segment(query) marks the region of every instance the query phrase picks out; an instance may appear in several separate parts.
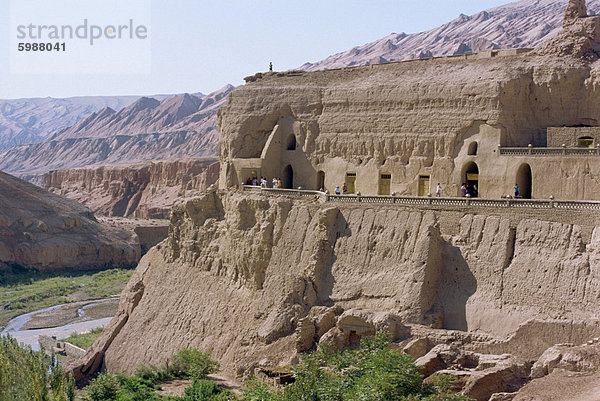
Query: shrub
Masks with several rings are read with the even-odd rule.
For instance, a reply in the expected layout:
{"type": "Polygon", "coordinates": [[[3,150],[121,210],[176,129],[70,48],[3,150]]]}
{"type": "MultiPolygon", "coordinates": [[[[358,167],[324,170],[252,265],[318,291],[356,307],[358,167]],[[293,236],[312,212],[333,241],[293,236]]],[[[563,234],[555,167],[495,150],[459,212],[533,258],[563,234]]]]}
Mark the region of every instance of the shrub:
{"type": "Polygon", "coordinates": [[[316,352],[302,357],[300,363],[293,369],[295,381],[280,392],[274,390],[263,384],[252,382],[246,385],[242,391],[244,401],[384,401],[390,400],[421,401],[466,401],[468,398],[450,392],[451,383],[445,378],[429,386],[423,385],[423,378],[413,359],[389,348],[390,341],[384,334],[373,337],[363,339],[359,350],[341,352],[328,345],[320,346],[316,352]]]}
{"type": "Polygon", "coordinates": [[[219,401],[236,400],[235,396],[231,391],[223,390],[217,386],[215,382],[209,380],[199,379],[194,379],[193,384],[185,389],[182,401],[219,401]]]}
{"type": "Polygon", "coordinates": [[[209,374],[213,373],[219,369],[219,364],[210,358],[212,353],[208,352],[203,352],[196,349],[182,349],[176,354],[171,359],[167,369],[169,375],[173,377],[183,377],[201,379],[206,378],[209,374]]]}
{"type": "Polygon", "coordinates": [[[120,388],[120,384],[119,381],[115,375],[108,373],[101,373],[88,384],[85,389],[86,393],[86,400],[91,401],[111,401],[116,400],[117,395],[120,388]]]}

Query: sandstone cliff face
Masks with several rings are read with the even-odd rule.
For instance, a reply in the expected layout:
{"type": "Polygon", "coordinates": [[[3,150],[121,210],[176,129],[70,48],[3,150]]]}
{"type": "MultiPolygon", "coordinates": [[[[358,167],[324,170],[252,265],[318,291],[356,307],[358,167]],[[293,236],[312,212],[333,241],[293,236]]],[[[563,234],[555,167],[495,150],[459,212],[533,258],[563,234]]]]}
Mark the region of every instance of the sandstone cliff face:
{"type": "Polygon", "coordinates": [[[597,63],[588,64],[575,59],[531,54],[471,60],[457,59],[426,60],[337,71],[278,74],[269,75],[248,84],[232,93],[220,112],[222,174],[226,176],[231,159],[259,157],[273,127],[283,119],[292,117],[299,125],[297,141],[313,166],[336,157],[357,167],[372,164],[410,177],[421,168],[433,165],[446,170],[454,168],[453,160],[467,139],[480,133],[481,126],[491,127],[499,132],[496,138],[488,138],[493,145],[520,146],[545,144],[545,129],[550,126],[598,125],[592,117],[598,115],[597,63]]]}
{"type": "Polygon", "coordinates": [[[59,197],[28,183],[6,174],[0,172],[0,264],[0,268],[13,265],[42,270],[79,269],[94,269],[114,267],[134,267],[140,258],[140,246],[136,236],[123,230],[110,228],[98,223],[90,210],[73,201],[59,197]]]}
{"type": "Polygon", "coordinates": [[[169,217],[171,206],[178,197],[191,195],[206,189],[218,180],[219,166],[216,158],[202,158],[198,159],[179,159],[139,163],[125,166],[119,165],[52,171],[43,175],[43,188],[64,197],[78,201],[98,213],[109,216],[165,219],[169,217]]]}
{"type": "Polygon", "coordinates": [[[598,318],[599,262],[598,231],[584,241],[580,227],[530,219],[515,225],[508,217],[451,212],[462,217],[458,231],[439,222],[444,215],[439,211],[423,211],[381,206],[322,204],[316,201],[294,201],[283,198],[211,192],[201,197],[183,200],[173,209],[169,238],[144,257],[122,298],[119,314],[76,369],[77,374],[88,372],[103,359],[110,371],[133,370],[141,363],[160,363],[183,346],[211,349],[229,374],[248,375],[257,364],[272,365],[289,362],[295,353],[297,332],[303,349],[318,337],[338,338],[346,320],[339,313],[357,308],[396,313],[406,323],[484,333],[496,338],[496,350],[508,343],[519,356],[535,360],[548,346],[568,340],[583,341],[600,330],[600,326],[549,330],[538,347],[531,335],[517,335],[540,325],[524,324],[534,318],[548,319],[548,328],[559,318],[564,323],[576,319],[598,318]],[[309,329],[313,318],[317,329],[309,329]]]}

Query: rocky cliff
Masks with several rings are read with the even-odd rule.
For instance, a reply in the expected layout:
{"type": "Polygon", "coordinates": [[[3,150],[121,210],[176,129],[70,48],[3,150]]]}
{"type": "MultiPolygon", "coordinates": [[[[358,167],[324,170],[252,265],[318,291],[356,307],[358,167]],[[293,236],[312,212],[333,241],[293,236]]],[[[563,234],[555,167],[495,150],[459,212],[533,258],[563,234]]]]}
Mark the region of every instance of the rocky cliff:
{"type": "MultiPolygon", "coordinates": [[[[305,64],[299,68],[308,71],[385,63],[395,61],[473,53],[483,50],[515,48],[533,48],[557,36],[560,32],[567,1],[561,0],[522,0],[491,9],[469,16],[462,14],[455,19],[439,27],[421,33],[393,33],[383,38],[367,44],[355,47],[347,51],[335,54],[323,60],[305,64]]],[[[587,1],[589,14],[597,14],[600,10],[600,0],[587,1]]]]}
{"type": "Polygon", "coordinates": [[[217,181],[219,172],[218,159],[209,157],[196,159],[178,159],[162,161],[143,162],[131,165],[114,165],[65,170],[55,170],[43,175],[43,188],[64,197],[78,201],[97,213],[110,216],[165,219],[169,217],[171,206],[178,197],[186,197],[204,190],[217,181]]]}
{"type": "Polygon", "coordinates": [[[220,112],[222,185],[233,185],[232,159],[259,157],[274,127],[287,119],[292,120],[298,145],[306,155],[306,164],[317,170],[320,163],[337,158],[355,169],[367,167],[395,172],[401,182],[413,177],[424,167],[450,171],[454,168],[454,160],[464,143],[490,127],[492,132],[488,135],[491,154],[497,145],[511,146],[544,145],[547,126],[568,126],[597,125],[598,106],[597,77],[600,63],[550,54],[542,55],[533,53],[516,56],[465,59],[459,58],[424,60],[357,68],[340,71],[296,72],[266,75],[261,78],[249,77],[249,83],[232,93],[220,112]]]}
{"type": "MultiPolygon", "coordinates": [[[[392,313],[416,335],[422,327],[454,329],[473,337],[468,341],[477,352],[503,352],[508,347],[518,360],[535,361],[548,347],[561,342],[583,343],[600,332],[598,317],[600,238],[597,219],[566,217],[583,225],[554,223],[550,212],[535,220],[503,213],[475,214],[456,209],[432,211],[375,205],[346,205],[212,191],[199,198],[183,200],[173,210],[168,239],[145,255],[121,299],[119,313],[76,369],[78,375],[94,370],[103,361],[110,371],[133,371],[140,363],[160,363],[183,346],[212,349],[228,374],[249,375],[257,365],[275,365],[293,362],[295,353],[310,348],[321,338],[340,342],[351,341],[353,331],[365,332],[369,325],[392,327],[393,318],[371,313],[392,313]],[[582,325],[576,322],[583,319],[589,323],[582,325]]],[[[393,329],[399,339],[412,335],[400,326],[393,329]]]]}
{"type": "Polygon", "coordinates": [[[78,203],[50,193],[33,185],[11,176],[0,172],[0,259],[0,269],[15,265],[42,270],[83,269],[96,269],[112,267],[134,267],[140,258],[140,246],[136,236],[132,233],[102,225],[96,221],[91,211],[78,203]]]}

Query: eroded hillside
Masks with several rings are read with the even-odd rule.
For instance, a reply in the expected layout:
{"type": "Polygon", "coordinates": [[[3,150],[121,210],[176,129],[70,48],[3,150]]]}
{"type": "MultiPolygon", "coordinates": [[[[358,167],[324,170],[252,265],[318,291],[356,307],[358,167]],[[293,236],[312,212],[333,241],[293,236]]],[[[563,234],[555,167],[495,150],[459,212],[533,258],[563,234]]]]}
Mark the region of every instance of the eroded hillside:
{"type": "Polygon", "coordinates": [[[565,216],[578,224],[553,223],[550,213],[541,213],[539,218],[523,218],[529,213],[493,212],[475,215],[463,210],[423,210],[367,205],[352,206],[255,195],[210,192],[201,197],[181,201],[173,211],[169,239],[146,254],[122,297],[119,313],[85,360],[84,372],[103,360],[110,371],[133,371],[141,363],[160,363],[182,347],[210,348],[229,374],[249,376],[258,365],[269,366],[290,363],[298,350],[310,349],[319,338],[340,338],[339,323],[346,312],[360,308],[376,312],[393,312],[406,324],[481,333],[470,341],[472,350],[483,352],[510,352],[522,360],[535,361],[548,347],[561,342],[583,343],[600,332],[600,326],[592,322],[598,317],[600,238],[594,222],[575,213],[565,216]],[[298,347],[308,321],[318,328],[298,347]],[[542,330],[546,333],[532,345],[529,334],[542,330]]]}

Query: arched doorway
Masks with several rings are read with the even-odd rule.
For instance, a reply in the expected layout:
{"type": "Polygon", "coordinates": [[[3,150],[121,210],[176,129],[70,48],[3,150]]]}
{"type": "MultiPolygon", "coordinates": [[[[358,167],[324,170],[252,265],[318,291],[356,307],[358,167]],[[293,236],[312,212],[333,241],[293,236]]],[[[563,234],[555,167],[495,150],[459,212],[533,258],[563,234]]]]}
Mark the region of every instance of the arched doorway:
{"type": "Polygon", "coordinates": [[[525,163],[519,167],[516,177],[516,183],[519,188],[519,197],[526,199],[531,199],[532,191],[532,174],[531,167],[525,163]]]}
{"type": "Polygon", "coordinates": [[[463,182],[466,186],[466,192],[472,197],[479,197],[479,170],[477,164],[473,162],[471,162],[464,166],[462,177],[463,177],[463,182]]]}
{"type": "Polygon", "coordinates": [[[291,189],[294,187],[293,184],[293,170],[290,164],[284,168],[283,173],[283,177],[282,184],[283,188],[291,189]]]}
{"type": "Polygon", "coordinates": [[[323,171],[319,171],[317,175],[317,190],[325,191],[325,174],[323,171]]]}

